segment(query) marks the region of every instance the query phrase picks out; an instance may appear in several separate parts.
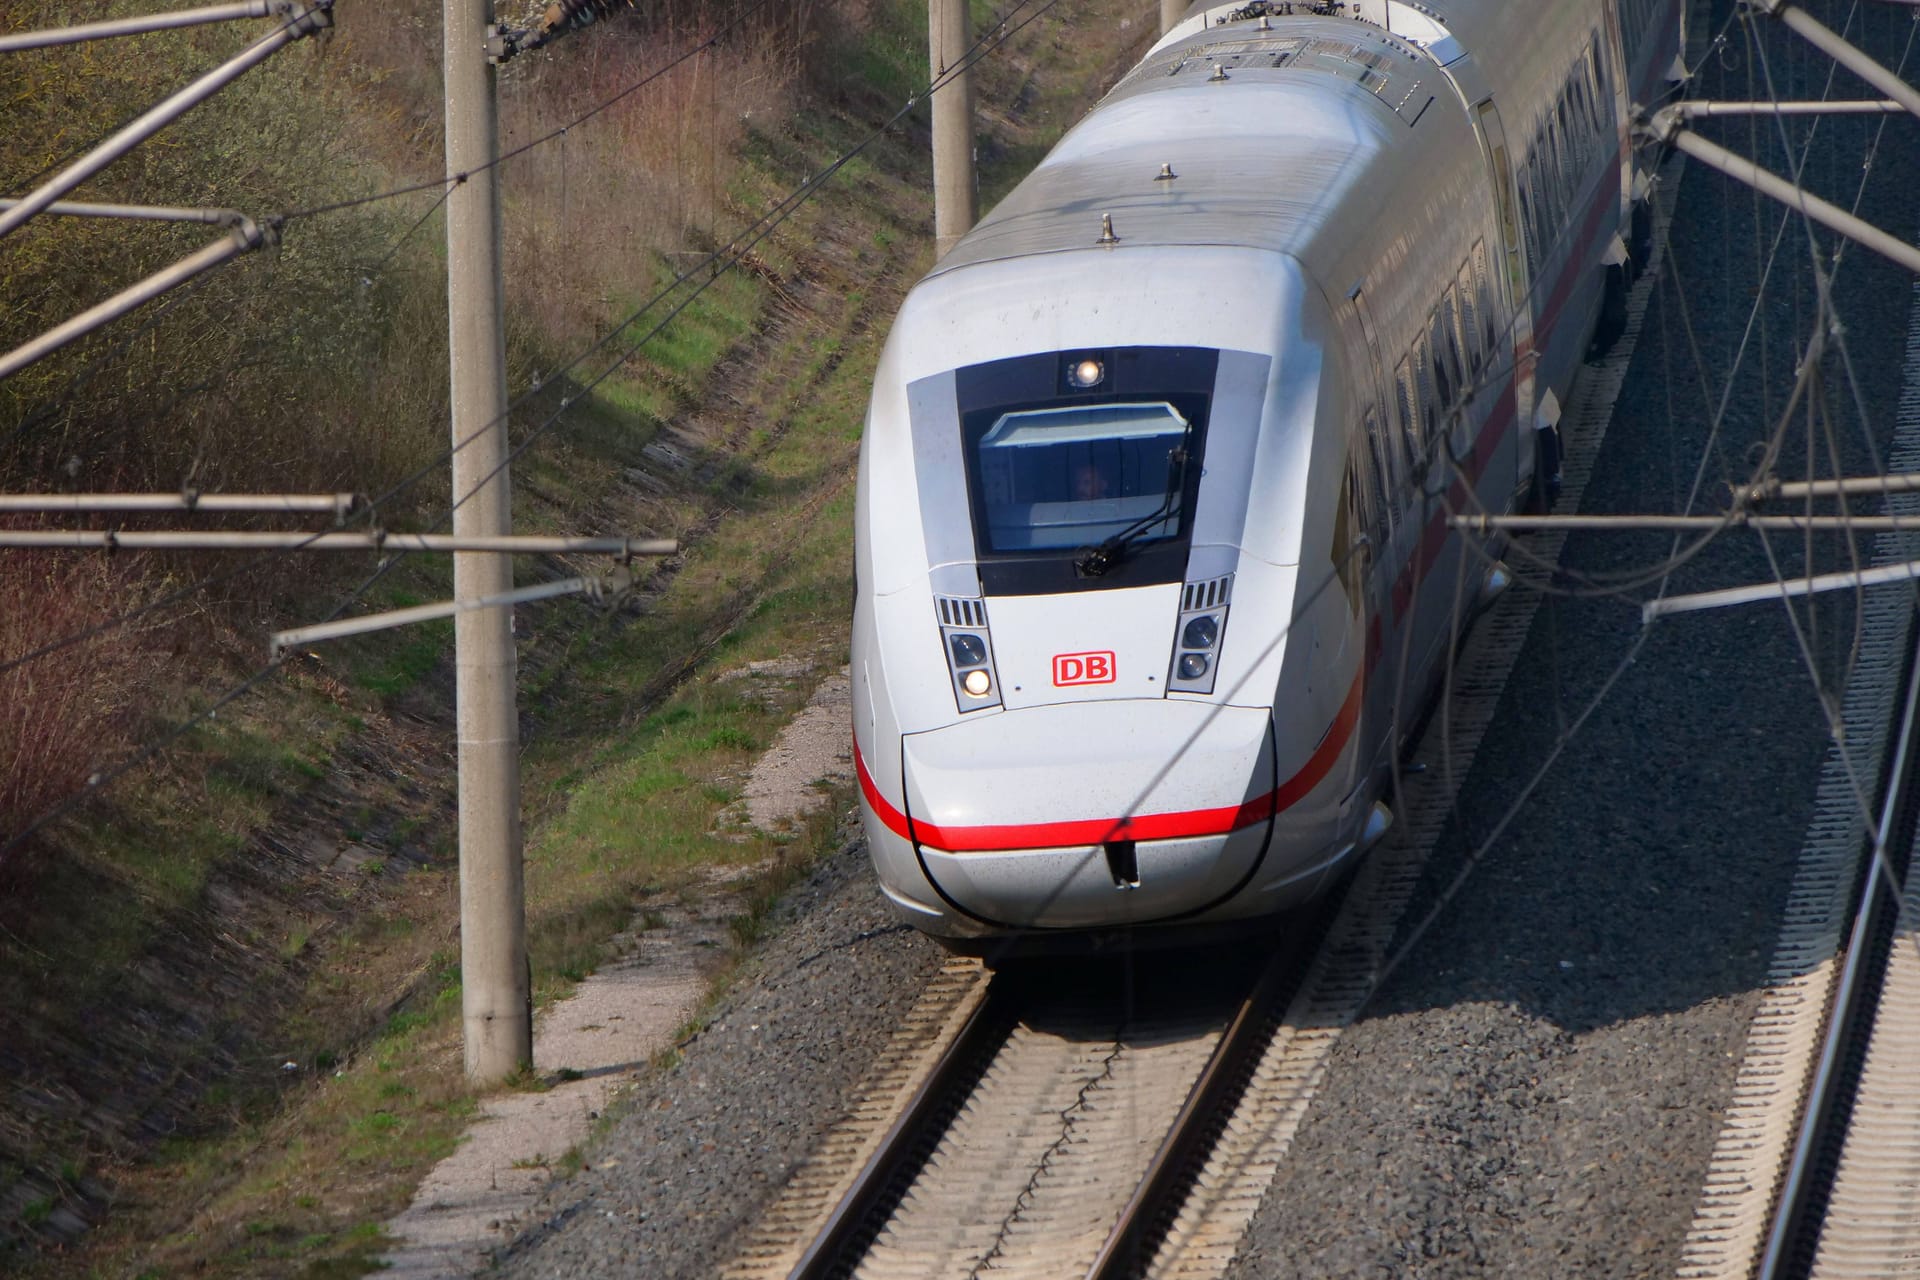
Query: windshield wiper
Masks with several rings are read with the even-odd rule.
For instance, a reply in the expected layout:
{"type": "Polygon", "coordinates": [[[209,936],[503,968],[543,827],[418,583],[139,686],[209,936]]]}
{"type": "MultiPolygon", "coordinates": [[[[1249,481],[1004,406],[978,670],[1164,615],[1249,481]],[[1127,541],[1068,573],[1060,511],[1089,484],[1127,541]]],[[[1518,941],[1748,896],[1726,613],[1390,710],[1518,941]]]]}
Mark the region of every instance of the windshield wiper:
{"type": "MultiPolygon", "coordinates": [[[[1083,577],[1101,577],[1124,561],[1134,548],[1146,540],[1147,532],[1172,517],[1177,509],[1177,501],[1184,490],[1184,477],[1188,453],[1184,446],[1168,451],[1168,481],[1162,501],[1156,510],[1137,520],[1095,546],[1084,550],[1074,561],[1076,571],[1083,577]]],[[[1192,435],[1190,425],[1186,435],[1192,435]]]]}

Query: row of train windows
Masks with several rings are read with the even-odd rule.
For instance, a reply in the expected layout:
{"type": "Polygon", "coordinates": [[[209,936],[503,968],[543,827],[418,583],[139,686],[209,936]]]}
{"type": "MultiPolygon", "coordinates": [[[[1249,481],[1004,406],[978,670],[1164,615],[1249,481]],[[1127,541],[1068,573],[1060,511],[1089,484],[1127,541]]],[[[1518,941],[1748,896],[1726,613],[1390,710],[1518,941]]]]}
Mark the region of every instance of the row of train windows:
{"type": "Polygon", "coordinates": [[[1608,145],[1612,132],[1612,90],[1608,66],[1597,37],[1590,37],[1582,53],[1569,69],[1556,98],[1535,124],[1523,171],[1518,177],[1520,204],[1530,269],[1537,274],[1553,246],[1556,230],[1566,226],[1573,211],[1581,180],[1608,145]]]}
{"type": "Polygon", "coordinates": [[[1420,333],[1395,367],[1390,421],[1372,406],[1365,412],[1365,432],[1370,443],[1358,469],[1366,476],[1350,478],[1362,530],[1375,530],[1380,520],[1406,508],[1411,502],[1414,479],[1436,446],[1449,410],[1472,396],[1491,376],[1489,366],[1497,357],[1504,325],[1492,277],[1489,255],[1484,241],[1476,241],[1420,333]]]}

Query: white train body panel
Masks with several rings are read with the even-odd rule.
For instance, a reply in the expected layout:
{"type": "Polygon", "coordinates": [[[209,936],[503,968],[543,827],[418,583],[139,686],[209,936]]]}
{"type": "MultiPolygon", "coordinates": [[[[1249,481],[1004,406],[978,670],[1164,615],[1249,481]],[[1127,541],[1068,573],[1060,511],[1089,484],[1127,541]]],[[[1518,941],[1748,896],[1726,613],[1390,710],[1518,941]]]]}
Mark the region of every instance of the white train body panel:
{"type": "Polygon", "coordinates": [[[1460,624],[1461,545],[1443,525],[1448,507],[1506,509],[1530,492],[1544,392],[1564,394],[1604,301],[1608,260],[1633,211],[1623,103],[1651,91],[1679,44],[1677,0],[1624,0],[1637,29],[1623,42],[1614,0],[1544,0],[1515,22],[1511,5],[1475,0],[1435,17],[1369,0],[1356,18],[1195,10],[910,294],[879,364],[863,445],[856,516],[855,745],[871,854],[885,892],[914,924],[956,943],[1267,917],[1311,895],[1361,849],[1409,710],[1432,684],[1460,624]]]}

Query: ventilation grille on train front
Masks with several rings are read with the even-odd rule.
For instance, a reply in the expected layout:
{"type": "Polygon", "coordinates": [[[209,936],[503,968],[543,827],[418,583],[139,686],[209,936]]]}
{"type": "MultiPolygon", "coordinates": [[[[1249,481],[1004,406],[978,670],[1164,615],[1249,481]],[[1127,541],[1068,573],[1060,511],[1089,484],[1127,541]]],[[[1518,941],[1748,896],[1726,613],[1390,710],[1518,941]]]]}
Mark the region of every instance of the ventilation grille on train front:
{"type": "Polygon", "coordinates": [[[987,623],[984,600],[978,599],[947,597],[936,597],[936,606],[942,626],[985,627],[987,623]]]}
{"type": "Polygon", "coordinates": [[[1002,706],[984,599],[935,596],[942,645],[952,680],[957,707],[962,714],[1002,706]]]}
{"type": "Polygon", "coordinates": [[[1206,581],[1186,583],[1184,588],[1181,608],[1183,613],[1217,608],[1228,605],[1234,575],[1230,575],[1206,581]]]}
{"type": "Polygon", "coordinates": [[[1167,688],[1170,693],[1211,694],[1215,687],[1234,575],[1227,576],[1186,583],[1183,588],[1167,688]]]}

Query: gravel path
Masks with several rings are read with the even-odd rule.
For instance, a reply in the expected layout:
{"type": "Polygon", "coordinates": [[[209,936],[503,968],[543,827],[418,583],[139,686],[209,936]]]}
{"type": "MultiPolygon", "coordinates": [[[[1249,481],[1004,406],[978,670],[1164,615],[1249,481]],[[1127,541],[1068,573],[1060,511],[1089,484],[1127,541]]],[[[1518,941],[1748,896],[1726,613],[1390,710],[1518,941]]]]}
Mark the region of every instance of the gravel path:
{"type": "Polygon", "coordinates": [[[745,1229],[830,1125],[847,1110],[856,1083],[945,954],[923,937],[893,922],[875,885],[862,842],[848,841],[781,906],[774,936],[702,1033],[684,1047],[680,1065],[636,1085],[604,1139],[588,1149],[586,1169],[551,1189],[531,1215],[536,1224],[509,1247],[498,1262],[499,1274],[516,1277],[570,1277],[600,1274],[643,1275],[653,1280],[711,1275],[739,1246],[745,1229]]]}

